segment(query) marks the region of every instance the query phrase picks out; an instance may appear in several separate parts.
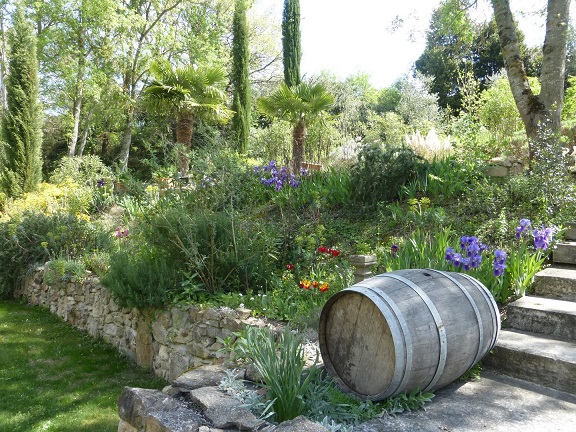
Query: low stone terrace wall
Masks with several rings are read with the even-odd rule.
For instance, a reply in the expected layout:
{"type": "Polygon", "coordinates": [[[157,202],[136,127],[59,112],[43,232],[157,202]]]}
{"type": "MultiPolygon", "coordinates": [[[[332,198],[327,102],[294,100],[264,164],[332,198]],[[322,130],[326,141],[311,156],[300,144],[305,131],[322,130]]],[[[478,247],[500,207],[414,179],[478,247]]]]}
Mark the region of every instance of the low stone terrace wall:
{"type": "Polygon", "coordinates": [[[205,365],[220,363],[225,355],[218,352],[223,347],[218,338],[224,339],[248,325],[264,326],[264,321],[251,317],[249,310],[242,309],[234,310],[229,308],[205,309],[193,306],[182,307],[176,306],[166,310],[142,310],[135,308],[121,308],[111,297],[107,289],[100,284],[97,278],[90,277],[81,282],[70,282],[49,286],[44,281],[44,267],[40,267],[27,278],[15,294],[17,298],[25,298],[29,304],[45,307],[75,327],[107,342],[132,359],[140,366],[151,369],[156,375],[168,381],[173,380],[189,369],[205,365]]]}

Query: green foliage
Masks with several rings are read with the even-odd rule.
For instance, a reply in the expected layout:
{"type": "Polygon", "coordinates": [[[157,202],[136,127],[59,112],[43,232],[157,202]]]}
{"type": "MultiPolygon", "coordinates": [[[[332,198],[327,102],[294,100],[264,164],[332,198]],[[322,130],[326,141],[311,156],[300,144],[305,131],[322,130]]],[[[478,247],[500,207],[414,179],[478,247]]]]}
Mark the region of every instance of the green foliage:
{"type": "Polygon", "coordinates": [[[562,111],[562,120],[573,120],[576,116],[576,76],[568,77],[568,82],[569,86],[566,90],[562,111]]]}
{"type": "Polygon", "coordinates": [[[395,112],[386,112],[380,115],[371,114],[369,117],[369,122],[371,127],[366,133],[364,141],[366,142],[383,143],[390,146],[400,146],[404,144],[406,135],[410,132],[411,127],[405,123],[403,117],[399,114],[395,112]]]}
{"type": "Polygon", "coordinates": [[[454,156],[431,161],[427,164],[425,172],[421,177],[415,179],[406,185],[402,187],[403,195],[407,198],[416,198],[419,196],[424,196],[434,200],[437,203],[455,199],[469,191],[481,176],[474,164],[461,160],[454,156]]]}
{"type": "Polygon", "coordinates": [[[186,175],[189,167],[189,156],[194,126],[200,121],[219,123],[225,123],[232,115],[231,111],[225,107],[226,95],[224,88],[226,77],[224,68],[191,65],[174,69],[168,60],[160,59],[151,64],[150,71],[154,78],[144,89],[144,99],[147,106],[153,111],[167,114],[176,118],[176,141],[179,154],[180,169],[181,175],[186,175]]]}
{"type": "Polygon", "coordinates": [[[279,422],[292,419],[306,412],[307,406],[305,398],[311,382],[321,371],[314,366],[303,373],[306,361],[302,347],[303,337],[287,327],[276,336],[268,327],[262,328],[247,327],[233,345],[233,352],[236,359],[244,361],[252,365],[263,381],[267,394],[274,421],[279,422]]]}
{"type": "Polygon", "coordinates": [[[181,280],[175,263],[168,261],[164,255],[155,251],[145,251],[136,247],[128,247],[122,250],[112,253],[110,257],[110,266],[107,273],[101,279],[102,283],[107,287],[114,298],[123,306],[144,308],[161,306],[168,303],[171,292],[175,290],[181,280]]]}
{"type": "Polygon", "coordinates": [[[23,215],[8,222],[0,222],[0,260],[2,264],[0,268],[0,295],[9,295],[21,279],[33,266],[42,264],[54,257],[60,257],[72,260],[80,259],[85,252],[105,248],[109,238],[91,224],[72,215],[61,213],[50,215],[39,213],[25,212],[23,215]]]}
{"type": "MultiPolygon", "coordinates": [[[[505,241],[491,246],[489,251],[482,254],[482,260],[478,268],[473,268],[466,272],[484,284],[492,293],[496,301],[503,304],[512,299],[523,296],[532,284],[535,274],[542,269],[551,249],[546,250],[536,249],[524,238],[510,240],[510,232],[515,226],[504,225],[502,229],[505,241]],[[503,276],[494,277],[493,256],[490,250],[502,249],[507,252],[506,266],[503,276]]],[[[398,252],[392,252],[390,248],[378,250],[378,256],[379,264],[389,271],[401,269],[420,268],[430,268],[448,271],[464,272],[463,268],[456,268],[445,258],[447,246],[459,251],[460,238],[451,228],[428,233],[424,233],[419,230],[413,231],[409,237],[404,238],[397,242],[398,252]]]]}
{"type": "Polygon", "coordinates": [[[301,79],[300,70],[300,65],[302,54],[301,50],[300,19],[300,0],[285,0],[284,5],[282,25],[282,39],[283,53],[284,75],[284,82],[289,88],[300,84],[301,79]]]}
{"type": "Polygon", "coordinates": [[[83,262],[81,261],[58,258],[59,259],[54,259],[47,263],[45,267],[44,277],[44,281],[49,285],[71,281],[82,281],[85,277],[86,273],[86,269],[83,262]]]}
{"type": "Polygon", "coordinates": [[[417,229],[408,236],[398,243],[398,252],[392,254],[389,247],[385,250],[380,249],[377,253],[379,264],[383,265],[387,271],[415,268],[431,268],[441,270],[448,270],[451,265],[444,259],[446,248],[455,242],[456,236],[454,232],[449,228],[441,231],[430,233],[417,229]]]}
{"type": "Polygon", "coordinates": [[[406,124],[418,130],[426,135],[431,127],[436,127],[439,131],[441,129],[443,118],[438,102],[438,98],[431,88],[431,78],[418,73],[413,77],[404,77],[395,84],[398,88],[400,93],[400,99],[396,108],[396,112],[401,116],[406,124]]]}
{"type": "MultiPolygon", "coordinates": [[[[482,92],[479,102],[478,114],[480,123],[490,132],[489,148],[487,150],[485,157],[490,157],[506,155],[510,155],[522,159],[527,157],[524,126],[521,119],[513,97],[509,82],[506,76],[497,76],[492,82],[489,88],[482,92]]],[[[530,81],[530,86],[536,94],[539,93],[539,84],[537,79],[532,78],[530,81]]]]}
{"type": "Polygon", "coordinates": [[[264,288],[272,271],[273,248],[267,233],[249,220],[240,220],[233,211],[214,211],[183,202],[174,202],[164,199],[157,207],[135,219],[129,237],[118,239],[119,248],[110,258],[110,268],[103,280],[122,304],[146,306],[160,306],[175,298],[180,298],[189,291],[191,286],[201,287],[204,294],[233,291],[243,292],[249,288],[256,289],[264,288]]]}
{"type": "Polygon", "coordinates": [[[86,156],[64,157],[58,162],[56,167],[50,176],[50,182],[55,184],[64,183],[70,179],[81,185],[88,185],[96,188],[101,179],[105,185],[111,185],[114,179],[114,175],[111,169],[103,163],[101,159],[97,156],[91,155],[86,156]]]}
{"type": "Polygon", "coordinates": [[[472,47],[475,31],[475,27],[466,10],[463,9],[459,0],[448,0],[441,3],[439,7],[434,10],[426,36],[427,41],[425,50],[415,64],[416,70],[420,73],[433,77],[431,92],[439,95],[439,105],[445,108],[449,107],[458,112],[461,107],[461,95],[458,90],[458,73],[471,67],[472,47]]]}
{"type": "Polygon", "coordinates": [[[387,399],[383,404],[383,410],[389,414],[398,414],[398,413],[415,411],[420,409],[424,409],[425,404],[431,401],[434,396],[433,392],[420,392],[419,389],[414,389],[409,393],[403,393],[387,399]]]}
{"type": "Polygon", "coordinates": [[[388,146],[384,148],[376,145],[368,145],[361,149],[358,156],[358,162],[353,166],[350,176],[351,186],[354,190],[353,199],[358,203],[369,206],[373,206],[382,201],[389,201],[399,198],[402,186],[422,175],[426,166],[425,161],[408,148],[404,147],[399,148],[388,146]]]}
{"type": "Polygon", "coordinates": [[[245,153],[247,150],[250,131],[251,115],[251,91],[249,77],[249,41],[247,32],[246,11],[247,7],[246,0],[236,0],[234,14],[232,33],[233,33],[232,57],[233,56],[232,78],[234,90],[233,96],[232,109],[235,113],[232,120],[232,130],[236,134],[237,148],[240,153],[245,153]]]}
{"type": "MultiPolygon", "coordinates": [[[[290,395],[293,395],[290,418],[299,410],[307,417],[324,425],[331,431],[351,431],[352,427],[383,414],[394,414],[421,409],[435,396],[430,392],[421,392],[417,389],[407,393],[397,395],[380,402],[364,401],[353,395],[347,394],[338,389],[329,374],[321,373],[314,367],[306,371],[302,371],[302,353],[293,353],[297,350],[292,343],[295,338],[301,339],[298,334],[288,335],[289,341],[284,340],[283,335],[290,331],[289,327],[280,333],[274,346],[273,336],[269,329],[259,329],[247,328],[245,332],[238,334],[238,338],[231,348],[236,359],[251,362],[259,358],[267,359],[264,365],[255,366],[259,373],[259,366],[272,376],[273,387],[278,385],[285,376],[290,395]],[[282,362],[288,356],[297,358],[294,362],[282,362]],[[286,349],[292,354],[283,354],[286,349]],[[294,369],[287,372],[284,367],[294,369]],[[261,351],[265,352],[264,357],[261,356],[261,351]]],[[[246,398],[249,391],[228,379],[222,386],[229,392],[233,393],[259,414],[272,416],[278,421],[275,410],[275,399],[271,399],[272,390],[264,379],[264,388],[268,390],[267,403],[263,403],[261,398],[246,398]]]]}
{"type": "Polygon", "coordinates": [[[38,98],[39,89],[38,76],[38,62],[36,56],[36,39],[32,25],[26,20],[23,5],[18,3],[14,17],[14,25],[8,35],[10,49],[9,56],[9,72],[6,82],[6,89],[8,113],[2,116],[2,128],[4,141],[2,156],[2,168],[0,182],[7,195],[13,197],[25,192],[33,191],[41,180],[42,175],[41,148],[42,138],[41,121],[41,108],[38,98]]]}

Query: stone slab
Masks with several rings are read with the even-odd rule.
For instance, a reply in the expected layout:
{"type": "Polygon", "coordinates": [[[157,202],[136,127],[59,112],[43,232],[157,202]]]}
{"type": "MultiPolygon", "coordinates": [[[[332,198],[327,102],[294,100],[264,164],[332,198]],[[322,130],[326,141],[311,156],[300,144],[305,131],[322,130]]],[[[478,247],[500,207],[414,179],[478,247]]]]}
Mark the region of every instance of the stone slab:
{"type": "Polygon", "coordinates": [[[483,371],[481,380],[464,383],[455,383],[436,391],[436,395],[432,402],[426,405],[426,410],[401,414],[394,417],[387,416],[367,422],[354,428],[354,432],[476,432],[482,431],[491,432],[510,432],[514,431],[531,432],[574,432],[576,423],[576,397],[564,393],[558,392],[524,381],[496,374],[490,371],[483,371]]]}
{"type": "Polygon", "coordinates": [[[541,335],[511,330],[502,330],[500,334],[496,345],[493,351],[482,360],[484,365],[504,374],[536,383],[554,389],[569,393],[576,394],[576,343],[541,335]]]}
{"type": "Polygon", "coordinates": [[[564,233],[566,240],[576,240],[576,223],[572,222],[573,223],[567,223],[566,225],[566,229],[564,233]]]}
{"type": "Polygon", "coordinates": [[[566,267],[555,266],[544,269],[536,274],[533,286],[534,294],[538,296],[547,297],[576,302],[576,268],[572,267],[566,267]]]}
{"type": "Polygon", "coordinates": [[[507,325],[512,328],[527,332],[538,333],[565,339],[576,340],[576,302],[566,301],[533,296],[525,296],[508,305],[507,325]]]}
{"type": "Polygon", "coordinates": [[[241,402],[219,390],[218,387],[204,387],[197,389],[191,390],[189,394],[191,401],[198,405],[204,411],[204,415],[212,422],[215,428],[235,428],[238,430],[244,430],[251,431],[263,425],[264,421],[258,419],[247,409],[241,406],[241,402]]]}
{"type": "Polygon", "coordinates": [[[576,264],[576,242],[573,241],[557,242],[555,248],[552,255],[554,263],[567,264],[576,264]]]}
{"type": "Polygon", "coordinates": [[[226,370],[223,366],[217,365],[206,365],[186,372],[179,376],[172,384],[172,386],[182,392],[186,392],[203,387],[209,387],[218,386],[222,379],[226,377],[226,370]]]}

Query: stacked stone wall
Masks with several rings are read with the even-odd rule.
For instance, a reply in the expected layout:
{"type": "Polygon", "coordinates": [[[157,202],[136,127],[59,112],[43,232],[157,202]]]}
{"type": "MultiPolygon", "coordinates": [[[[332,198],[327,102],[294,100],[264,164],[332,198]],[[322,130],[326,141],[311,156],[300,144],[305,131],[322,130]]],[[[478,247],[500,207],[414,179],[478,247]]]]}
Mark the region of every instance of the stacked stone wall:
{"type": "Polygon", "coordinates": [[[26,299],[29,304],[46,307],[53,313],[75,327],[107,342],[141,366],[150,369],[158,376],[170,382],[187,370],[205,365],[220,363],[226,355],[218,351],[223,347],[218,338],[224,339],[243,329],[247,325],[264,325],[263,321],[250,316],[250,310],[223,308],[216,309],[193,306],[176,306],[161,310],[144,310],[120,307],[106,288],[102,286],[96,277],[89,277],[83,281],[60,283],[51,285],[45,284],[44,267],[39,267],[34,273],[27,277],[16,293],[16,297],[26,299]]]}

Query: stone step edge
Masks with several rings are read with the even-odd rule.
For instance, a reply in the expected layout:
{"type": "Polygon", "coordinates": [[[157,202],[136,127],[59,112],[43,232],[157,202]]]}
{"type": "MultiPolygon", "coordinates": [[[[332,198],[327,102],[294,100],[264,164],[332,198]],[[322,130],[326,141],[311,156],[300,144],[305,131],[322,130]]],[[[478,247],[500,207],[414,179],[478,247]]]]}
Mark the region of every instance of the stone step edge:
{"type": "Polygon", "coordinates": [[[499,347],[527,353],[533,355],[549,358],[556,361],[564,361],[572,363],[576,366],[576,342],[556,337],[539,334],[513,329],[501,329],[495,348],[499,347]],[[538,346],[547,343],[554,343],[554,345],[565,348],[564,350],[573,354],[574,358],[570,358],[568,354],[563,353],[559,355],[551,355],[548,350],[541,348],[538,346]],[[532,341],[530,343],[524,343],[520,346],[516,343],[512,342],[508,336],[512,337],[525,336],[532,341]]]}
{"type": "Polygon", "coordinates": [[[507,308],[510,308],[537,311],[559,315],[576,316],[576,302],[552,298],[543,296],[527,295],[509,304],[507,308]]]}
{"type": "Polygon", "coordinates": [[[528,381],[542,386],[576,395],[576,343],[567,341],[561,339],[532,333],[513,330],[503,330],[494,349],[483,360],[483,365],[487,368],[512,377],[528,381]]]}

